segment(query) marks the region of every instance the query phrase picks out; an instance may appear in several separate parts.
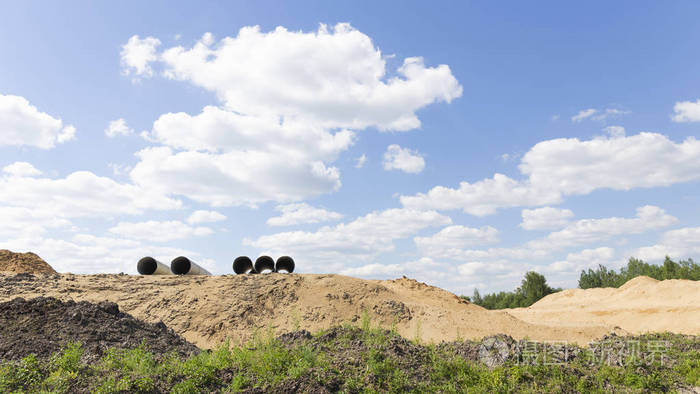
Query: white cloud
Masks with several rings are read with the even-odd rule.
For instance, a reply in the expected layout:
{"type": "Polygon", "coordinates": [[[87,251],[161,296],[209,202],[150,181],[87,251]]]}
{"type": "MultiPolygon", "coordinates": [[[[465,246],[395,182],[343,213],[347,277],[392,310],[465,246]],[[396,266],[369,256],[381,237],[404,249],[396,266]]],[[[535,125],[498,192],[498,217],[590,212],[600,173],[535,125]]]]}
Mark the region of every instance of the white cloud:
{"type": "Polygon", "coordinates": [[[637,234],[671,225],[677,223],[677,219],[665,213],[663,209],[653,206],[645,206],[636,209],[636,217],[632,218],[613,217],[598,219],[583,219],[570,224],[560,231],[553,232],[542,238],[533,240],[519,246],[504,248],[470,249],[459,247],[456,243],[444,242],[432,242],[429,249],[430,257],[463,261],[481,261],[485,262],[506,261],[510,262],[540,260],[549,256],[556,251],[578,246],[586,245],[608,240],[616,236],[627,234],[637,234]]]}
{"type": "Polygon", "coordinates": [[[434,211],[423,211],[397,208],[373,212],[347,223],[342,223],[332,227],[326,226],[314,232],[292,231],[262,236],[254,240],[245,239],[244,244],[280,254],[288,254],[298,256],[300,261],[304,260],[307,267],[328,272],[338,271],[354,261],[365,261],[381,253],[393,251],[395,246],[393,241],[408,237],[427,227],[447,225],[451,223],[451,219],[434,211]]]}
{"type": "Polygon", "coordinates": [[[596,121],[602,121],[608,118],[622,115],[630,113],[628,111],[612,108],[608,108],[603,110],[599,110],[591,108],[589,109],[585,109],[580,111],[575,115],[571,117],[571,122],[578,123],[589,118],[596,121]]]}
{"type": "Polygon", "coordinates": [[[204,236],[212,234],[214,231],[206,227],[196,227],[177,221],[147,221],[145,222],[121,222],[109,229],[110,232],[124,237],[130,239],[143,240],[153,242],[165,242],[185,239],[196,236],[204,236]]]}
{"type": "Polygon", "coordinates": [[[445,249],[463,249],[470,246],[489,244],[498,242],[498,230],[492,227],[488,226],[480,228],[472,228],[460,225],[454,225],[446,227],[437,233],[429,237],[415,237],[414,241],[417,246],[423,253],[431,255],[436,252],[442,254],[445,249]]]}
{"type": "Polygon", "coordinates": [[[12,176],[25,177],[29,177],[41,175],[42,171],[38,170],[31,164],[27,162],[15,162],[9,165],[8,165],[3,168],[3,172],[12,176]]]}
{"type": "Polygon", "coordinates": [[[108,127],[104,131],[106,136],[112,138],[120,135],[125,136],[132,135],[134,132],[134,130],[128,127],[125,120],[122,118],[116,120],[110,121],[108,127]]]}
{"type": "MultiPolygon", "coordinates": [[[[256,27],[242,28],[237,37],[226,37],[215,43],[212,34],[206,34],[192,48],[172,47],[150,57],[150,62],[162,63],[165,76],[188,82],[216,93],[223,106],[206,106],[200,114],[166,113],[156,120],[150,133],[143,134],[150,141],[159,142],[167,146],[145,149],[137,154],[141,160],[130,173],[135,182],[216,206],[253,205],[266,201],[292,202],[335,191],[341,186],[339,170],[331,164],[355,141],[355,131],[374,126],[382,130],[408,130],[421,126],[415,111],[434,102],[448,102],[461,95],[462,89],[447,66],[426,67],[420,58],[408,58],[398,70],[398,77],[386,78],[386,63],[369,37],[344,23],[330,29],[322,25],[316,33],[291,32],[281,27],[264,34],[256,27]]],[[[149,48],[154,49],[158,43],[150,40],[149,48]]],[[[142,42],[132,36],[135,44],[142,42]]]]}
{"type": "Polygon", "coordinates": [[[399,264],[385,264],[371,263],[373,264],[368,264],[357,267],[346,268],[340,272],[341,275],[345,275],[357,277],[366,277],[396,276],[405,272],[405,268],[399,264]]]}
{"type": "Polygon", "coordinates": [[[700,98],[695,102],[689,101],[677,102],[674,106],[674,113],[671,117],[673,122],[700,122],[700,98]]]}
{"type": "Polygon", "coordinates": [[[415,114],[416,110],[437,101],[449,102],[462,95],[462,88],[452,74],[448,66],[426,67],[420,57],[406,58],[397,75],[385,81],[386,65],[380,51],[374,47],[371,38],[347,24],[339,24],[331,29],[322,24],[316,33],[293,32],[280,27],[266,34],[257,27],[243,27],[237,37],[225,37],[212,47],[213,38],[208,34],[190,49],[178,46],[163,51],[161,58],[167,77],[187,81],[217,93],[227,107],[246,114],[269,114],[309,118],[326,127],[362,129],[373,125],[385,130],[406,130],[420,127],[420,122],[415,114]]]}
{"type": "Polygon", "coordinates": [[[304,203],[298,203],[294,204],[290,204],[277,206],[275,210],[283,213],[280,216],[272,217],[267,220],[267,224],[271,226],[287,226],[301,224],[319,223],[322,222],[339,220],[343,218],[342,214],[320,208],[316,208],[304,203]]]}
{"type": "Polygon", "coordinates": [[[586,109],[579,111],[579,113],[571,117],[572,122],[581,122],[581,121],[594,115],[597,111],[596,109],[586,109]]]}
{"type": "Polygon", "coordinates": [[[614,236],[624,234],[639,234],[654,229],[665,227],[677,223],[678,219],[668,214],[659,207],[647,205],[636,209],[636,218],[628,218],[614,217],[599,219],[582,219],[571,224],[559,231],[551,233],[543,239],[528,242],[528,246],[534,248],[555,250],[580,245],[590,244],[597,241],[606,240],[614,236]]]}
{"type": "Polygon", "coordinates": [[[75,128],[71,125],[64,126],[62,120],[42,112],[28,102],[24,97],[0,94],[0,146],[20,146],[25,145],[37,147],[43,149],[50,149],[75,137],[75,128]]]}
{"type": "MultiPolygon", "coordinates": [[[[69,174],[66,178],[55,179],[44,177],[38,177],[34,174],[20,176],[16,173],[0,178],[0,203],[12,206],[51,211],[62,217],[100,217],[125,214],[141,214],[147,209],[165,210],[179,208],[181,203],[156,192],[135,185],[118,183],[109,178],[101,177],[86,171],[80,171],[69,174]]],[[[23,166],[25,171],[30,168],[23,166]]]]}
{"type": "Polygon", "coordinates": [[[419,173],[425,168],[425,159],[416,151],[411,150],[407,148],[401,148],[399,145],[393,144],[387,147],[387,151],[384,153],[383,160],[383,168],[386,170],[399,170],[408,173],[412,173],[414,174],[419,173]]]}
{"type": "Polygon", "coordinates": [[[628,111],[618,109],[610,108],[609,108],[602,111],[601,111],[593,116],[592,117],[593,120],[600,121],[606,120],[607,118],[616,117],[622,115],[628,114],[630,112],[628,111]]]}
{"type": "Polygon", "coordinates": [[[150,65],[150,63],[158,59],[156,52],[158,47],[161,43],[159,39],[152,37],[147,37],[141,40],[137,34],[130,38],[126,44],[122,45],[122,49],[120,53],[123,70],[124,75],[132,75],[149,77],[153,75],[153,71],[150,65]]]}
{"type": "Polygon", "coordinates": [[[629,252],[629,255],[647,261],[663,261],[666,255],[674,259],[681,259],[696,258],[700,253],[700,227],[687,227],[679,229],[668,231],[663,234],[657,244],[636,249],[629,252]]]}
{"type": "Polygon", "coordinates": [[[568,209],[562,209],[550,207],[542,207],[544,208],[530,209],[523,209],[521,213],[522,217],[521,227],[526,230],[536,230],[561,228],[567,225],[569,221],[574,215],[572,211],[568,209]]]}
{"type": "Polygon", "coordinates": [[[585,269],[597,267],[600,264],[610,267],[615,257],[615,249],[608,247],[601,247],[593,249],[585,249],[578,252],[567,254],[567,259],[556,261],[543,268],[543,272],[562,272],[577,273],[585,269]]]}
{"type": "Polygon", "coordinates": [[[561,202],[561,195],[557,192],[539,189],[531,186],[528,182],[517,181],[497,172],[492,179],[485,179],[471,184],[467,182],[461,182],[458,189],[453,189],[442,186],[437,186],[431,189],[427,194],[421,193],[414,196],[401,196],[400,201],[406,207],[418,209],[431,209],[444,210],[461,209],[466,213],[478,216],[486,216],[494,213],[500,208],[548,204],[561,202]]]}
{"type": "Polygon", "coordinates": [[[44,209],[4,206],[0,206],[0,237],[8,238],[35,237],[41,236],[50,229],[58,229],[56,228],[70,229],[72,225],[70,221],[53,212],[44,209]]]}
{"type": "Polygon", "coordinates": [[[219,212],[213,211],[201,210],[197,210],[192,213],[187,219],[187,223],[191,224],[208,223],[217,222],[225,220],[227,217],[219,212]]]}
{"type": "Polygon", "coordinates": [[[356,159],[356,163],[354,167],[359,169],[360,168],[364,167],[367,161],[367,156],[364,154],[361,155],[361,156],[356,159]]]}
{"type": "Polygon", "coordinates": [[[282,201],[294,201],[336,190],[341,186],[338,168],[326,166],[322,161],[288,160],[287,156],[274,154],[267,152],[228,152],[220,154],[192,151],[174,153],[169,147],[146,148],[136,154],[141,160],[130,173],[132,179],[138,184],[158,189],[162,193],[169,193],[182,195],[199,202],[207,203],[213,206],[249,205],[269,200],[282,201]]]}
{"type": "Polygon", "coordinates": [[[437,209],[441,210],[460,209],[467,213],[480,216],[494,213],[500,208],[524,206],[537,206],[560,203],[565,195],[583,195],[598,189],[629,190],[633,188],[667,186],[677,183],[700,179],[700,142],[693,137],[688,138],[681,143],[675,143],[662,134],[644,132],[633,136],[610,138],[597,137],[590,140],[582,141],[575,138],[547,140],[536,144],[523,156],[519,169],[527,178],[523,180],[515,180],[501,174],[495,174],[493,179],[486,179],[474,183],[462,182],[457,190],[441,186],[435,187],[428,192],[410,196],[401,196],[401,202],[406,207],[421,209],[437,209]]]}

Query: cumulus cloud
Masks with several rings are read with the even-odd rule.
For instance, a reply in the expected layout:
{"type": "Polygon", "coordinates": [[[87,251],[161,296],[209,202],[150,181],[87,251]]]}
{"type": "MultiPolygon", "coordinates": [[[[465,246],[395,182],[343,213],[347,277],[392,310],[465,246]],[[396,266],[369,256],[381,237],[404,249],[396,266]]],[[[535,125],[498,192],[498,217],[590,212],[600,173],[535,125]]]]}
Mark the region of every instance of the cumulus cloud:
{"type": "Polygon", "coordinates": [[[450,224],[451,219],[434,211],[420,211],[409,209],[397,208],[373,212],[347,223],[323,227],[316,232],[292,231],[262,236],[254,240],[245,239],[244,244],[256,247],[272,253],[293,255],[301,261],[306,261],[305,265],[318,271],[325,272],[339,271],[353,261],[365,261],[381,253],[395,250],[394,241],[411,236],[425,228],[450,224]]]}
{"type": "Polygon", "coordinates": [[[322,161],[313,161],[297,160],[290,162],[286,156],[278,156],[265,152],[228,152],[220,154],[193,151],[175,152],[169,147],[155,147],[142,150],[136,154],[140,159],[130,173],[131,178],[138,184],[158,189],[160,193],[169,193],[183,195],[193,200],[216,206],[249,205],[268,200],[283,201],[294,201],[336,190],[341,186],[338,168],[326,166],[322,161]]]}
{"type": "Polygon", "coordinates": [[[187,219],[187,223],[191,224],[208,223],[217,222],[221,221],[226,220],[226,216],[218,212],[214,211],[201,210],[197,210],[192,213],[187,219]]]}
{"type": "Polygon", "coordinates": [[[501,208],[539,205],[557,203],[562,200],[561,194],[554,191],[535,188],[528,181],[518,181],[496,172],[492,179],[485,179],[471,184],[467,182],[461,182],[458,190],[442,186],[436,186],[427,193],[420,193],[414,196],[401,196],[400,201],[406,207],[418,209],[429,209],[446,210],[461,209],[465,212],[477,216],[484,216],[492,214],[501,208]]]}
{"type": "Polygon", "coordinates": [[[246,114],[269,114],[312,118],[326,127],[361,129],[372,125],[387,130],[406,130],[419,127],[420,122],[415,114],[416,110],[437,101],[449,102],[462,95],[462,88],[452,74],[448,66],[426,67],[420,57],[406,58],[394,77],[386,79],[386,64],[380,50],[375,47],[370,37],[346,24],[342,23],[330,28],[322,24],[316,32],[289,31],[281,26],[264,34],[258,26],[242,28],[236,37],[225,37],[214,46],[212,35],[206,35],[190,49],[179,46],[164,50],[161,57],[166,77],[187,81],[217,93],[227,107],[246,114]]]}
{"type": "Polygon", "coordinates": [[[486,226],[481,228],[472,228],[460,225],[455,225],[446,227],[437,233],[429,237],[415,237],[414,241],[417,247],[421,250],[423,254],[429,254],[438,253],[443,254],[445,249],[462,249],[467,247],[494,243],[498,241],[498,230],[490,226],[486,226]]]}
{"type": "Polygon", "coordinates": [[[24,97],[0,94],[0,146],[32,146],[44,149],[50,149],[61,143],[74,139],[76,130],[72,125],[64,125],[60,118],[55,118],[39,110],[28,102],[24,97]]]}
{"type": "Polygon", "coordinates": [[[460,247],[454,243],[446,242],[431,242],[429,250],[431,257],[464,261],[476,261],[489,262],[506,260],[512,262],[518,261],[539,260],[549,256],[554,252],[574,247],[587,245],[602,241],[606,241],[616,236],[627,234],[638,234],[665,227],[677,223],[678,219],[666,213],[663,209],[653,206],[644,206],[637,208],[635,218],[614,217],[598,219],[584,219],[568,224],[564,229],[550,233],[544,237],[529,241],[521,245],[513,247],[502,247],[482,249],[472,249],[460,247]]]}
{"type": "Polygon", "coordinates": [[[297,203],[277,206],[275,210],[283,213],[280,216],[272,217],[267,220],[267,224],[271,226],[287,226],[301,224],[308,224],[339,220],[343,218],[342,214],[321,208],[317,208],[304,203],[297,203]]]}
{"type": "Polygon", "coordinates": [[[678,219],[668,214],[662,208],[648,205],[636,209],[636,217],[632,218],[613,217],[600,219],[584,219],[574,222],[563,229],[550,234],[542,240],[529,241],[528,246],[539,249],[548,249],[555,250],[573,246],[589,244],[597,241],[606,240],[616,235],[627,234],[639,234],[654,229],[662,228],[677,223],[678,219]]]}
{"type": "Polygon", "coordinates": [[[104,131],[106,136],[112,138],[118,136],[127,136],[133,134],[134,130],[128,127],[125,120],[122,118],[116,120],[110,121],[108,127],[104,131]]]}
{"type": "Polygon", "coordinates": [[[181,202],[132,184],[123,184],[106,177],[101,177],[87,171],[74,172],[63,178],[39,177],[33,166],[15,163],[3,169],[8,175],[0,178],[0,203],[23,208],[47,210],[63,217],[100,217],[127,214],[142,214],[146,209],[164,210],[180,208],[181,202]],[[20,175],[17,171],[26,173],[20,175]]]}
{"type": "Polygon", "coordinates": [[[700,253],[700,227],[687,227],[665,232],[661,237],[658,243],[653,245],[639,248],[630,251],[629,255],[647,261],[663,261],[666,256],[676,259],[681,259],[696,258],[700,253]]]}
{"type": "Polygon", "coordinates": [[[569,221],[574,215],[572,211],[568,209],[564,209],[549,207],[542,207],[544,208],[530,209],[523,209],[521,213],[522,217],[521,227],[526,230],[536,230],[561,228],[567,225],[569,221]]]}
{"type": "Polygon", "coordinates": [[[110,232],[124,237],[130,239],[142,240],[154,242],[165,242],[190,238],[194,236],[204,236],[212,234],[214,231],[206,227],[196,227],[177,221],[148,221],[144,222],[120,222],[115,226],[109,229],[110,232]]]}
{"type": "Polygon", "coordinates": [[[122,66],[122,72],[126,75],[144,76],[149,77],[153,75],[153,71],[150,64],[158,59],[157,48],[161,43],[159,39],[152,37],[148,37],[141,39],[137,34],[130,38],[126,44],[122,45],[122,49],[120,53],[122,66]]]}
{"type": "Polygon", "coordinates": [[[70,221],[57,215],[49,210],[43,209],[7,206],[2,206],[0,209],[0,237],[8,238],[35,237],[41,236],[51,229],[69,229],[73,226],[70,221]]]}
{"type": "Polygon", "coordinates": [[[681,123],[688,122],[700,122],[700,98],[696,101],[687,101],[677,102],[674,106],[674,112],[671,118],[673,122],[677,122],[681,123]]]}
{"type": "Polygon", "coordinates": [[[520,172],[528,178],[516,180],[501,174],[496,174],[491,178],[471,183],[462,181],[457,189],[440,186],[435,187],[428,192],[410,196],[401,196],[401,202],[406,207],[421,209],[435,209],[442,210],[461,209],[467,213],[482,216],[494,213],[501,208],[524,206],[539,206],[560,203],[566,195],[583,195],[599,189],[625,190],[663,186],[700,179],[700,143],[693,136],[678,144],[662,134],[644,132],[636,135],[612,138],[599,137],[582,141],[576,138],[547,140],[534,145],[523,157],[519,166],[520,172]]]}
{"type": "Polygon", "coordinates": [[[266,33],[255,27],[242,28],[236,37],[225,37],[217,42],[211,34],[206,34],[190,48],[177,46],[152,54],[159,42],[131,38],[133,46],[150,48],[140,52],[154,55],[134,57],[138,59],[150,58],[145,64],[135,60],[123,60],[139,74],[147,74],[151,63],[162,65],[166,77],[187,82],[215,93],[222,106],[206,106],[200,114],[166,113],[159,117],[144,138],[166,146],[145,149],[137,154],[141,159],[130,174],[137,184],[146,184],[216,206],[233,205],[254,205],[265,201],[292,202],[335,191],[341,186],[340,172],[332,163],[355,142],[355,132],[372,126],[381,130],[404,131],[421,126],[416,111],[434,102],[448,102],[462,95],[462,88],[446,65],[426,67],[421,58],[407,58],[394,77],[388,77],[384,59],[369,37],[346,24],[340,24],[332,28],[322,26],[315,32],[291,32],[281,27],[266,33]]]}
{"type": "Polygon", "coordinates": [[[615,249],[608,247],[601,247],[597,248],[580,250],[582,251],[567,254],[567,257],[563,260],[558,260],[544,267],[543,272],[562,272],[577,273],[585,269],[597,267],[599,265],[604,265],[610,268],[610,264],[614,261],[615,253],[615,249]]]}
{"type": "Polygon", "coordinates": [[[15,162],[11,164],[4,167],[2,171],[7,174],[12,176],[25,177],[29,177],[41,175],[43,172],[35,168],[31,163],[25,162],[15,162]]]}
{"type": "Polygon", "coordinates": [[[421,172],[425,166],[425,159],[416,151],[411,150],[407,148],[403,148],[396,144],[388,145],[387,151],[384,153],[383,160],[383,168],[386,170],[399,170],[408,173],[416,174],[421,172]]]}

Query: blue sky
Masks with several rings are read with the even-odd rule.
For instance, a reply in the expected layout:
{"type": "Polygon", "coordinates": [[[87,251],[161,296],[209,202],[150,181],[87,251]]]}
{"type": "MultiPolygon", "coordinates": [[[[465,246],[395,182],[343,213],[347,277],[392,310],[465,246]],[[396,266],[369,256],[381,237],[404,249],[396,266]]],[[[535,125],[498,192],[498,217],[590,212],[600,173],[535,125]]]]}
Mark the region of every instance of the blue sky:
{"type": "Polygon", "coordinates": [[[20,2],[2,4],[0,29],[0,248],[36,252],[61,272],[135,272],[135,260],[147,254],[167,262],[182,253],[219,274],[231,273],[231,262],[237,255],[288,254],[296,259],[299,272],[336,273],[379,279],[407,276],[460,293],[513,289],[528,269],[538,270],[555,286],[575,287],[580,270],[602,264],[618,268],[632,255],[656,263],[665,257],[696,258],[700,253],[700,143],[694,140],[700,123],[700,61],[696,2],[587,2],[575,5],[558,2],[301,2],[126,2],[111,4],[20,2]]]}

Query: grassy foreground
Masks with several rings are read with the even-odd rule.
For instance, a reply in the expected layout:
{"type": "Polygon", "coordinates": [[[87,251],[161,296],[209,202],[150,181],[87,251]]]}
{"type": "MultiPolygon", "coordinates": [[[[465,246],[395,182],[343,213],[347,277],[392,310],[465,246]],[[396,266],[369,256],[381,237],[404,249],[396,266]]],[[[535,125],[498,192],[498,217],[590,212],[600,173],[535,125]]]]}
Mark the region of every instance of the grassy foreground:
{"type": "Polygon", "coordinates": [[[310,335],[304,331],[275,339],[270,335],[260,335],[245,346],[223,346],[182,361],[175,354],[153,355],[142,347],[129,350],[110,350],[98,360],[81,362],[82,349],[79,343],[71,344],[48,359],[39,359],[32,354],[19,361],[0,361],[0,392],[171,392],[176,393],[221,392],[470,392],[478,393],[537,392],[663,392],[687,389],[700,385],[700,338],[667,334],[636,337],[633,342],[642,353],[622,353],[615,363],[599,362],[603,353],[567,345],[565,350],[576,357],[566,362],[546,362],[546,352],[523,353],[499,366],[490,368],[480,361],[482,344],[466,341],[424,346],[417,341],[409,341],[390,331],[371,328],[367,322],[362,328],[347,326],[310,335]],[[648,353],[661,343],[665,344],[663,353],[648,353]]]}

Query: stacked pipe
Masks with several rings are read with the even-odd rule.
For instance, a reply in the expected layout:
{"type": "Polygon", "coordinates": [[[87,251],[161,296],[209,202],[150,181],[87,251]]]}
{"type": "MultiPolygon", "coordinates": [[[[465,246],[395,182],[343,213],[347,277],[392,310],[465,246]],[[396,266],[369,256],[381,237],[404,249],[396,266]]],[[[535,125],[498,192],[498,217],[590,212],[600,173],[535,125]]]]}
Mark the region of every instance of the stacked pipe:
{"type": "MultiPolygon", "coordinates": [[[[170,267],[152,257],[148,256],[139,260],[137,264],[137,269],[140,275],[211,275],[211,273],[188,258],[184,256],[177,257],[171,261],[170,267]]],[[[275,272],[280,272],[293,273],[295,266],[294,260],[288,256],[282,256],[278,258],[276,262],[269,256],[264,255],[257,258],[254,264],[248,256],[240,256],[235,259],[233,263],[233,269],[236,274],[275,272]]]]}
{"type": "Polygon", "coordinates": [[[278,258],[276,263],[270,256],[263,255],[256,259],[255,264],[248,256],[240,256],[233,260],[233,269],[236,274],[241,274],[252,273],[250,274],[269,272],[284,272],[291,273],[294,271],[295,265],[294,260],[288,256],[282,256],[278,258]]]}

